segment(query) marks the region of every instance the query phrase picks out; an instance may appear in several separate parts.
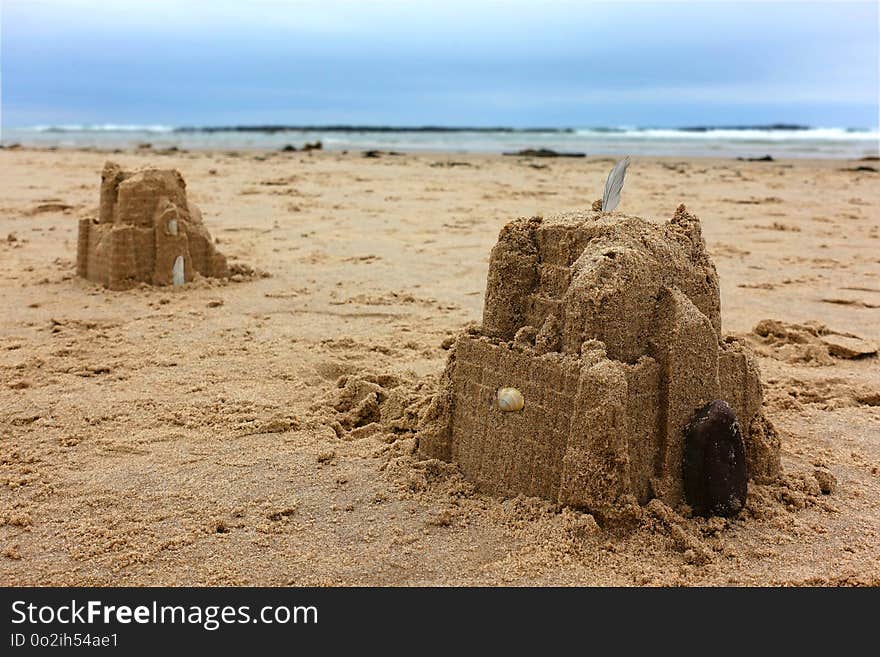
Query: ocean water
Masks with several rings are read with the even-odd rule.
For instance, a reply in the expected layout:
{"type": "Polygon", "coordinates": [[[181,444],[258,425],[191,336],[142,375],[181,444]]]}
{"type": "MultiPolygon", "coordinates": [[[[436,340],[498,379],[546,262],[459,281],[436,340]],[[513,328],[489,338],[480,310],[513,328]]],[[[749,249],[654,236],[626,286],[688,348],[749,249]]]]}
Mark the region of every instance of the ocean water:
{"type": "Polygon", "coordinates": [[[858,158],[877,155],[880,150],[880,131],[873,129],[818,128],[803,126],[753,126],[662,128],[537,128],[533,129],[487,128],[319,126],[314,127],[280,126],[181,127],[157,125],[98,125],[94,126],[38,126],[23,128],[3,128],[0,139],[4,145],[17,143],[27,146],[69,148],[130,149],[149,142],[154,148],[175,147],[188,150],[276,150],[288,145],[300,147],[307,142],[320,141],[326,150],[365,150],[370,149],[474,153],[499,153],[531,148],[545,148],[567,152],[581,152],[591,155],[614,155],[743,157],[806,158],[858,158]]]}

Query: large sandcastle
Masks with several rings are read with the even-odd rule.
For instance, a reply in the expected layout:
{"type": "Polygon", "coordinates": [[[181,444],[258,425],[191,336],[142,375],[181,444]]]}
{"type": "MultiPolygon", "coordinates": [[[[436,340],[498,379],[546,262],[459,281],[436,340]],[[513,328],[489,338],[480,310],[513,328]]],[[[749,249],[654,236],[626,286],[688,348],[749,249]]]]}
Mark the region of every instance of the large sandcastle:
{"type": "Polygon", "coordinates": [[[204,225],[199,208],[187,200],[185,183],[179,171],[152,168],[134,172],[122,170],[116,163],[107,162],[102,173],[99,215],[97,219],[86,218],[79,221],[77,257],[77,274],[112,289],[124,289],[141,282],[157,285],[181,284],[193,280],[196,272],[209,277],[227,277],[229,273],[226,258],[216,250],[210,235],[204,225]]]}
{"type": "Polygon", "coordinates": [[[453,461],[482,489],[493,493],[534,495],[586,510],[609,520],[655,497],[673,506],[683,501],[682,466],[686,427],[697,411],[713,400],[726,400],[740,421],[749,478],[768,480],[780,474],[779,439],[761,412],[762,392],[756,361],[746,345],[733,337],[722,337],[718,277],[706,252],[699,220],[680,205],[671,221],[661,226],[633,216],[595,212],[517,220],[504,227],[491,256],[482,326],[459,335],[441,381],[441,389],[421,423],[418,446],[424,457],[453,461]],[[520,392],[523,404],[519,412],[504,412],[498,404],[498,390],[510,386],[520,392]]]}

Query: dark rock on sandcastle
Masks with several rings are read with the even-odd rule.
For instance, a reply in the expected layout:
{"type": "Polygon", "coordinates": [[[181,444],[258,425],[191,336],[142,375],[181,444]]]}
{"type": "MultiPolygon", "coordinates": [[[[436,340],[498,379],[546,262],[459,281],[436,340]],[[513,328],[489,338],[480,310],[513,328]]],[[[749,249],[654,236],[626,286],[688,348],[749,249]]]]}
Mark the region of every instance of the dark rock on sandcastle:
{"type": "Polygon", "coordinates": [[[139,283],[159,285],[180,284],[194,280],[196,273],[211,277],[229,277],[229,269],[225,256],[218,252],[204,224],[198,207],[187,200],[185,183],[179,171],[150,168],[137,171],[124,171],[116,163],[107,162],[102,173],[99,217],[80,219],[77,252],[77,274],[112,289],[127,289],[139,283]]]}
{"type": "Polygon", "coordinates": [[[633,506],[657,498],[673,506],[684,502],[683,459],[686,426],[698,410],[714,400],[725,399],[742,424],[747,474],[756,481],[772,480],[780,474],[779,439],[761,411],[762,389],[755,358],[744,342],[722,335],[718,276],[705,248],[699,220],[681,205],[670,222],[660,226],[637,217],[595,211],[513,221],[503,228],[491,255],[482,326],[459,335],[441,381],[441,388],[422,420],[418,436],[421,456],[457,462],[464,475],[488,493],[540,496],[562,504],[585,509],[605,521],[632,516],[633,506]],[[498,402],[498,390],[511,387],[522,394],[521,410],[505,413],[498,402]]]}
{"type": "Polygon", "coordinates": [[[697,411],[686,428],[682,471],[685,499],[695,513],[705,516],[733,516],[745,506],[747,492],[747,473],[745,448],[737,418],[728,404],[722,400],[716,400],[697,411]]]}

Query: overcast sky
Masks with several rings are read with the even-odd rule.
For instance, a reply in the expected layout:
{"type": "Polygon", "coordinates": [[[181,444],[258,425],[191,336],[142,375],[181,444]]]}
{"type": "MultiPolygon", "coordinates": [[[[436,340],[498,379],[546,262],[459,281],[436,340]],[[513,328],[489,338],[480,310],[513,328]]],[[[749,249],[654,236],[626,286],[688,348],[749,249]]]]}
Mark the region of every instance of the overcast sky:
{"type": "Polygon", "coordinates": [[[821,126],[874,127],[878,125],[878,15],[877,2],[689,2],[675,3],[449,0],[431,2],[365,1],[212,2],[151,0],[2,0],[2,108],[4,125],[103,123],[194,125],[336,123],[549,126],[667,126],[788,122],[821,126]]]}

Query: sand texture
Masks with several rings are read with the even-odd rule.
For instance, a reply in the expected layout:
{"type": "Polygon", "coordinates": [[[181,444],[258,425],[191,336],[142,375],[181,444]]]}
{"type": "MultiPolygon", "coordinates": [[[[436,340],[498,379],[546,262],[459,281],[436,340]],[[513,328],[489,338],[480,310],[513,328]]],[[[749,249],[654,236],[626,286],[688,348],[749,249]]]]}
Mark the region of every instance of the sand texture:
{"type": "MultiPolygon", "coordinates": [[[[650,221],[649,235],[664,228],[682,202],[699,221],[707,261],[696,249],[662,315],[644,325],[614,321],[630,308],[574,304],[550,321],[538,304],[505,309],[518,296],[490,276],[490,256],[503,228],[519,217],[587,216],[614,161],[607,158],[559,159],[431,154],[365,157],[358,153],[109,153],[0,149],[0,299],[0,584],[494,585],[880,584],[880,243],[878,175],[846,161],[755,162],[637,158],[630,167],[618,212],[650,221]],[[608,430],[595,438],[641,473],[653,462],[611,429],[620,421],[650,427],[663,387],[649,384],[663,367],[679,367],[679,377],[696,375],[685,364],[659,362],[649,330],[655,320],[692,323],[721,336],[716,385],[725,390],[759,456],[757,467],[772,471],[777,437],[782,475],[749,482],[746,508],[733,519],[695,517],[673,497],[653,500],[651,476],[626,485],[635,502],[624,525],[533,490],[533,496],[495,496],[454,462],[419,454],[417,430],[442,415],[444,393],[455,388],[448,360],[467,362],[469,349],[533,355],[562,385],[523,392],[543,395],[548,424],[566,407],[565,384],[574,362],[589,375],[587,406],[618,409],[611,417],[589,420],[608,430]],[[186,180],[186,202],[166,195],[179,213],[197,203],[228,265],[228,279],[190,272],[186,286],[155,285],[142,279],[119,291],[76,275],[80,222],[105,217],[99,177],[108,159],[124,170],[178,170],[186,180]]],[[[624,249],[584,264],[584,271],[622,272],[639,240],[607,235],[624,249]]],[[[568,287],[553,267],[524,287],[558,301],[568,287]]],[[[559,259],[578,246],[576,233],[545,241],[559,259]]],[[[551,432],[538,447],[551,453],[568,445],[551,432]]],[[[629,284],[648,295],[635,267],[629,284]]],[[[675,270],[680,254],[657,252],[675,270]]]]}

